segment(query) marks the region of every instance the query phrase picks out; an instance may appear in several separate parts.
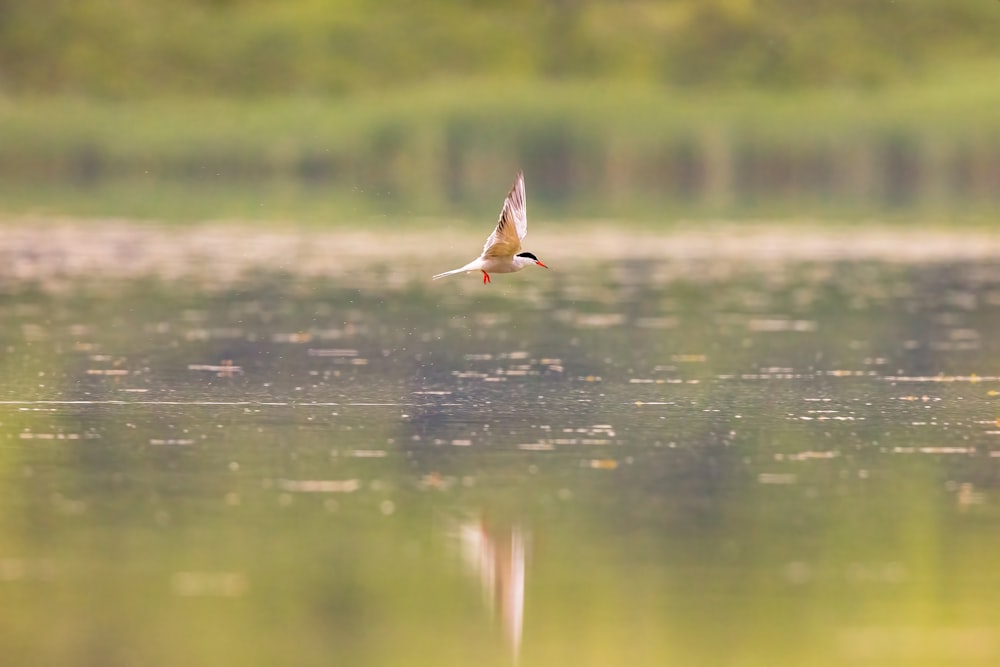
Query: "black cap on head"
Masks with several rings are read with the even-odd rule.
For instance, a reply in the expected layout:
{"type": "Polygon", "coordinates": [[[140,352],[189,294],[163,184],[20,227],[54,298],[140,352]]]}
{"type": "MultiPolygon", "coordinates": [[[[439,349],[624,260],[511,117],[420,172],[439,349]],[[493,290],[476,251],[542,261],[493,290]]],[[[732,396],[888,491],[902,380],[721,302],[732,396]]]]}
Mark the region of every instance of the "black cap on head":
{"type": "Polygon", "coordinates": [[[522,257],[530,259],[537,262],[538,258],[533,254],[529,252],[522,252],[517,254],[518,257],[522,257]]]}

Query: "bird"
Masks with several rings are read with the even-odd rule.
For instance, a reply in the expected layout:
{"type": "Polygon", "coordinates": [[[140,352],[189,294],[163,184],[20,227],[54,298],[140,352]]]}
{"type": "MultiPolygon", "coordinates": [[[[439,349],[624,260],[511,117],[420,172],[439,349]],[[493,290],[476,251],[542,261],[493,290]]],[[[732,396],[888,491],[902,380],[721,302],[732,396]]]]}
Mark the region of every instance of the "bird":
{"type": "Polygon", "coordinates": [[[490,273],[510,273],[519,271],[531,265],[549,268],[532,253],[521,250],[521,241],[527,233],[527,225],[524,178],[523,171],[519,170],[503,205],[496,228],[487,239],[480,256],[462,267],[435,275],[432,280],[463,272],[479,271],[483,272],[483,284],[491,283],[490,273]]]}

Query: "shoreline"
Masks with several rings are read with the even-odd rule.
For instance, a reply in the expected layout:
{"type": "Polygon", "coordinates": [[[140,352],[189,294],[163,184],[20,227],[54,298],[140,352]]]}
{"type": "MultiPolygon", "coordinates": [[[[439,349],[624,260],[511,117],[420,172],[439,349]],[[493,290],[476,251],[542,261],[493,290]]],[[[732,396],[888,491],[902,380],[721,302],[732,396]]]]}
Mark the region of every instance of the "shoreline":
{"type": "MultiPolygon", "coordinates": [[[[487,232],[473,233],[465,222],[457,232],[446,223],[418,220],[412,229],[400,232],[264,227],[258,223],[208,222],[180,228],[118,219],[22,218],[0,221],[0,280],[3,284],[58,281],[86,277],[129,279],[148,277],[172,279],[210,275],[217,282],[228,283],[243,279],[248,272],[262,269],[305,277],[335,277],[353,275],[364,268],[400,266],[419,271],[470,259],[479,251],[487,232]]],[[[1000,234],[978,229],[956,231],[872,224],[869,228],[822,226],[808,221],[764,224],[720,223],[675,227],[659,235],[644,228],[611,230],[612,223],[547,224],[543,219],[525,239],[524,246],[557,267],[576,265],[582,256],[593,262],[664,260],[668,262],[716,262],[751,268],[790,263],[854,261],[875,261],[903,264],[988,261],[1000,257],[1000,234]]]]}

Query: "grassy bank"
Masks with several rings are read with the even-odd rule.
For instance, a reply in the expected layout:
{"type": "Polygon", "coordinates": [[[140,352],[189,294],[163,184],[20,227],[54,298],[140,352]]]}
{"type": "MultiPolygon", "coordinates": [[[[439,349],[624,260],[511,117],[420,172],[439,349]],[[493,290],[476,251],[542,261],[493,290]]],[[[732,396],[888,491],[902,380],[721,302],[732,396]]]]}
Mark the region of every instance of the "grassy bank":
{"type": "Polygon", "coordinates": [[[259,99],[179,98],[116,102],[60,97],[9,98],[0,103],[0,209],[13,213],[36,210],[60,213],[174,218],[235,217],[344,219],[345,215],[461,215],[492,212],[514,169],[522,165],[530,175],[532,203],[552,216],[770,215],[815,213],[958,216],[995,213],[1000,189],[1000,90],[995,85],[999,63],[875,91],[825,89],[774,94],[755,91],[684,92],[642,84],[462,82],[345,98],[292,97],[259,99]]]}

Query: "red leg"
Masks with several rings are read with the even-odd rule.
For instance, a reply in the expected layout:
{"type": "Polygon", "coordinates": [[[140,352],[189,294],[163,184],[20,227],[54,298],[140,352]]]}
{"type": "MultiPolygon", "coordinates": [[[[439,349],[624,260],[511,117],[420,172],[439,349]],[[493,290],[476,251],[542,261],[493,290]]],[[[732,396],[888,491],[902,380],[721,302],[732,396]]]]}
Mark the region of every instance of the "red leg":
{"type": "Polygon", "coordinates": [[[491,279],[488,273],[484,270],[482,270],[482,272],[484,276],[483,280],[483,284],[491,283],[491,279]]]}

